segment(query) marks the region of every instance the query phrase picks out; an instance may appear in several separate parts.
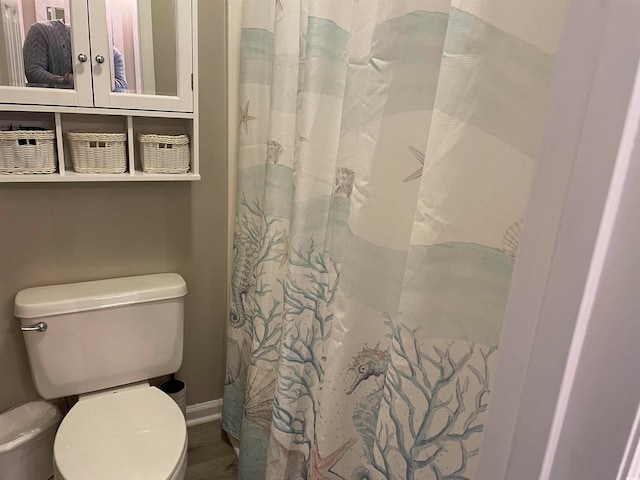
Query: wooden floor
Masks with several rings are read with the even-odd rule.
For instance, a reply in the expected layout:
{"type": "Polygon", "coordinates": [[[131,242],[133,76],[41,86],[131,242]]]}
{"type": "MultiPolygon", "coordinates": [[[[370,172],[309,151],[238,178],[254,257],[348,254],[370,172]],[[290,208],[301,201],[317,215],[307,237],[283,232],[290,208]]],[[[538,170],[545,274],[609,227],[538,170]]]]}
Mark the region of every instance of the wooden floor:
{"type": "Polygon", "coordinates": [[[188,428],[188,460],[185,480],[235,480],[237,476],[237,460],[234,450],[229,444],[221,428],[220,422],[216,421],[188,428]]]}

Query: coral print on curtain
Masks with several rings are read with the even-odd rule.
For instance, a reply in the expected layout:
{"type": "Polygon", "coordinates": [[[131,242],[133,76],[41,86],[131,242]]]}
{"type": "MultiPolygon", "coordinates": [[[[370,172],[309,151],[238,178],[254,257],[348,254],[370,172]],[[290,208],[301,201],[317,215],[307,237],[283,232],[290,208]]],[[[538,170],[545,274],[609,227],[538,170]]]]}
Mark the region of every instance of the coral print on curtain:
{"type": "Polygon", "coordinates": [[[242,39],[237,201],[223,422],[226,432],[240,440],[239,478],[245,480],[398,479],[461,480],[474,478],[497,360],[500,332],[541,135],[565,7],[560,0],[244,0],[242,39]]]}

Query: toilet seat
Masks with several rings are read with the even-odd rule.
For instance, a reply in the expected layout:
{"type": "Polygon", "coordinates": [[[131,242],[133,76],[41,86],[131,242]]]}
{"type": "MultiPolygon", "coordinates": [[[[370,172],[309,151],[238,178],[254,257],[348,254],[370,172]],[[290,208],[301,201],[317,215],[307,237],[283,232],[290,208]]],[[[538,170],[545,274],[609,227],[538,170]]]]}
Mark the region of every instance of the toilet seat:
{"type": "Polygon", "coordinates": [[[54,461],[57,480],[111,480],[116,479],[139,480],[172,480],[180,478],[186,466],[187,433],[185,420],[181,410],[171,398],[156,388],[145,384],[91,395],[80,399],[64,418],[57,432],[54,444],[54,461]]]}

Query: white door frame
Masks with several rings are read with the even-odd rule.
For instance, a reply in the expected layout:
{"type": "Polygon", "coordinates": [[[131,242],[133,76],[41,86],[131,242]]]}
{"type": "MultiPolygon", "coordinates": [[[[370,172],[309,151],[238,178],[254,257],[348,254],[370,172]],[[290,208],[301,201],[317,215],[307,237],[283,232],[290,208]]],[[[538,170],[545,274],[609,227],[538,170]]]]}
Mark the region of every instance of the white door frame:
{"type": "Polygon", "coordinates": [[[505,319],[497,371],[476,480],[593,480],[626,478],[620,467],[637,413],[640,390],[634,358],[640,342],[640,292],[639,244],[627,241],[640,235],[640,192],[638,154],[633,152],[640,116],[638,76],[640,5],[632,0],[570,0],[543,145],[534,184],[505,319]],[[635,205],[635,218],[627,212],[635,205]]]}

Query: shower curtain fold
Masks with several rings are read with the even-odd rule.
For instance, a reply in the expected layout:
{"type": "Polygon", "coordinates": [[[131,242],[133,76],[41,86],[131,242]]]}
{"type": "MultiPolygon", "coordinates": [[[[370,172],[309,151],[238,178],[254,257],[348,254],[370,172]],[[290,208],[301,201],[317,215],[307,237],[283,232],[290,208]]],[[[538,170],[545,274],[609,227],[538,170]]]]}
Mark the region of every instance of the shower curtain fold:
{"type": "Polygon", "coordinates": [[[556,49],[563,22],[564,2],[541,0],[498,2],[494,0],[244,0],[240,76],[238,178],[223,428],[240,441],[239,479],[473,479],[480,448],[509,286],[539,146],[556,49]]]}

